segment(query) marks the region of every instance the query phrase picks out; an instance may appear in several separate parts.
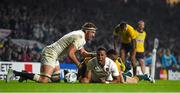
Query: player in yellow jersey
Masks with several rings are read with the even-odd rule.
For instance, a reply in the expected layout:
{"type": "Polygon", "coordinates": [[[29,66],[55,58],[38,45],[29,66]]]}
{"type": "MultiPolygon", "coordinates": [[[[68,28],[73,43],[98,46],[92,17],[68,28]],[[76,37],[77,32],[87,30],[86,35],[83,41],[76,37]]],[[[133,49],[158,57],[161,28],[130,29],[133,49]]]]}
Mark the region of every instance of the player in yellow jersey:
{"type": "Polygon", "coordinates": [[[65,35],[57,41],[50,45],[45,47],[42,52],[41,70],[40,74],[28,73],[24,72],[20,72],[10,69],[8,71],[7,77],[6,81],[9,82],[15,74],[15,76],[17,76],[24,77],[22,78],[33,80],[37,82],[43,83],[54,82],[59,82],[60,80],[60,69],[58,60],[64,56],[68,56],[77,66],[80,69],[82,66],[80,62],[77,58],[75,54],[75,52],[79,52],[85,57],[95,56],[95,54],[87,52],[83,47],[86,43],[87,41],[91,40],[95,37],[96,29],[97,29],[95,25],[93,23],[89,22],[88,22],[83,25],[81,30],[73,31],[65,35]]]}
{"type": "Polygon", "coordinates": [[[145,74],[145,68],[144,57],[144,53],[145,49],[144,48],[144,44],[146,36],[146,32],[144,30],[145,24],[143,20],[141,20],[138,22],[138,26],[137,30],[139,33],[137,37],[136,38],[136,43],[137,41],[136,48],[136,57],[137,61],[139,61],[141,68],[142,73],[145,74]]]}
{"type": "Polygon", "coordinates": [[[123,62],[125,63],[126,61],[126,57],[129,52],[130,52],[130,59],[132,63],[133,69],[133,73],[135,76],[136,72],[136,57],[135,59],[136,51],[136,37],[138,36],[138,32],[131,26],[128,24],[124,22],[123,22],[119,24],[115,27],[113,34],[114,34],[114,48],[117,49],[118,42],[119,40],[121,41],[120,56],[123,62]]]}

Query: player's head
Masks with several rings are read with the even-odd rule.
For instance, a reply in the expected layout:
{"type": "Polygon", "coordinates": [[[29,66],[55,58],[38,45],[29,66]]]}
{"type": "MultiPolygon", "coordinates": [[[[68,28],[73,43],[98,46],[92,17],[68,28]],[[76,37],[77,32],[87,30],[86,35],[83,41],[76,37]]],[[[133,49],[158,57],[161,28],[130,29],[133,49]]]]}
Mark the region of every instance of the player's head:
{"type": "Polygon", "coordinates": [[[170,49],[166,49],[165,52],[166,55],[169,56],[171,55],[171,53],[170,49]]]}
{"type": "Polygon", "coordinates": [[[145,24],[143,20],[139,20],[141,21],[138,21],[138,29],[141,31],[143,31],[144,27],[145,29],[145,24]]]}
{"type": "Polygon", "coordinates": [[[126,22],[122,22],[115,27],[115,31],[119,32],[120,31],[125,31],[127,28],[127,23],[126,22]]]}
{"type": "Polygon", "coordinates": [[[85,33],[85,36],[86,40],[92,40],[95,36],[97,28],[94,24],[90,22],[86,22],[82,27],[82,29],[85,33]]]}
{"type": "Polygon", "coordinates": [[[118,58],[118,54],[116,50],[112,49],[111,49],[107,51],[107,57],[108,57],[114,61],[118,58]]]}
{"type": "Polygon", "coordinates": [[[97,59],[100,64],[101,65],[105,65],[106,53],[106,49],[102,47],[100,47],[99,49],[98,47],[97,54],[97,59]]]}

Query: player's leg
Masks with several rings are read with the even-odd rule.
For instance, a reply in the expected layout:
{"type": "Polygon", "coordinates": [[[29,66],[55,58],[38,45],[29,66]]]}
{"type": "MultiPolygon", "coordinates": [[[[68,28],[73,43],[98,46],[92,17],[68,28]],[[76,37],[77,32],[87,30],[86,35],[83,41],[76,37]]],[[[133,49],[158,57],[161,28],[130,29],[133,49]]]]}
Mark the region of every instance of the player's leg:
{"type": "Polygon", "coordinates": [[[40,83],[46,83],[51,82],[51,78],[52,74],[54,71],[54,66],[46,65],[42,65],[41,68],[41,74],[40,75],[36,74],[35,73],[34,80],[40,83]]]}
{"type": "Polygon", "coordinates": [[[146,74],[142,75],[137,75],[132,78],[136,78],[140,80],[139,81],[143,80],[148,81],[151,83],[154,83],[155,82],[150,75],[146,74]]]}
{"type": "Polygon", "coordinates": [[[34,79],[39,82],[42,83],[46,83],[51,82],[51,77],[53,73],[56,66],[57,59],[56,61],[57,57],[57,54],[53,51],[49,50],[51,49],[45,48],[42,53],[42,61],[41,59],[42,64],[41,67],[41,71],[40,75],[35,75],[34,79]]]}
{"type": "Polygon", "coordinates": [[[10,69],[8,70],[7,79],[6,77],[6,82],[9,82],[13,77],[14,76],[20,76],[22,78],[23,77],[25,81],[27,79],[39,82],[43,83],[47,83],[49,79],[50,76],[51,78],[51,75],[54,69],[52,66],[46,65],[42,65],[41,68],[41,73],[43,74],[40,75],[32,73],[22,71],[22,72],[17,71],[10,69]]]}
{"type": "Polygon", "coordinates": [[[124,44],[123,46],[125,50],[126,56],[130,58],[131,64],[131,65],[133,68],[133,75],[136,75],[136,65],[137,67],[136,62],[136,52],[134,48],[133,50],[133,47],[131,43],[127,44],[124,44]],[[130,54],[129,56],[127,55],[130,54]]]}
{"type": "Polygon", "coordinates": [[[51,78],[51,82],[60,82],[60,68],[59,61],[56,61],[56,65],[53,73],[51,78]]]}
{"type": "Polygon", "coordinates": [[[122,75],[123,77],[124,83],[138,83],[138,79],[134,78],[131,77],[126,75],[126,74],[123,73],[122,75]]]}
{"type": "Polygon", "coordinates": [[[51,76],[54,71],[56,59],[57,58],[53,56],[57,56],[53,54],[55,53],[53,53],[48,51],[43,51],[42,60],[40,71],[41,71],[40,75],[38,74],[24,72],[20,72],[10,69],[8,72],[6,80],[8,83],[10,80],[12,76],[13,78],[13,74],[15,76],[19,76],[25,78],[23,79],[28,79],[36,81],[42,83],[48,83],[50,80],[51,76]]]}
{"type": "Polygon", "coordinates": [[[137,66],[136,63],[136,51],[135,53],[133,49],[130,53],[130,57],[132,64],[133,70],[133,74],[135,77],[136,73],[137,66]]]}
{"type": "Polygon", "coordinates": [[[153,80],[149,77],[151,76],[145,75],[137,75],[133,77],[126,76],[126,83],[137,83],[142,80],[144,80],[152,82],[151,80],[153,80]]]}
{"type": "Polygon", "coordinates": [[[138,83],[139,79],[137,78],[126,76],[126,83],[136,83],[134,84],[138,83]]]}
{"type": "Polygon", "coordinates": [[[126,52],[124,48],[121,48],[120,51],[120,58],[121,58],[123,63],[125,64],[126,60],[125,62],[126,58],[126,52]]]}
{"type": "Polygon", "coordinates": [[[137,61],[139,61],[142,73],[145,74],[145,68],[144,57],[144,53],[142,52],[136,52],[136,57],[137,61]]]}
{"type": "Polygon", "coordinates": [[[145,74],[145,66],[144,59],[141,59],[139,60],[140,64],[142,73],[145,74]]]}

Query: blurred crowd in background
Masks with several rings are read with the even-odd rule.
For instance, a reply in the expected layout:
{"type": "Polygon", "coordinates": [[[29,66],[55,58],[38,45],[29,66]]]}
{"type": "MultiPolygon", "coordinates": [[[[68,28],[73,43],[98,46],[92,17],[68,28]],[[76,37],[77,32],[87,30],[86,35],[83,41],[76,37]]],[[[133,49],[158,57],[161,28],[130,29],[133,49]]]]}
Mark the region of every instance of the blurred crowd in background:
{"type": "MultiPolygon", "coordinates": [[[[147,39],[145,44],[146,52],[146,65],[151,65],[152,56],[153,42],[154,38],[159,38],[159,46],[157,54],[157,65],[164,68],[177,67],[180,65],[180,39],[179,35],[180,25],[180,3],[173,6],[168,4],[162,0],[0,0],[0,29],[10,29],[11,33],[8,37],[0,38],[0,61],[40,62],[42,47],[38,47],[36,43],[33,44],[33,47],[25,46],[20,46],[13,43],[11,39],[17,39],[34,40],[40,42],[46,46],[54,42],[60,38],[65,34],[71,31],[81,29],[81,27],[85,22],[90,21],[94,23],[98,28],[98,30],[95,39],[87,44],[87,50],[91,51],[95,51],[99,46],[103,46],[108,49],[113,48],[113,37],[112,33],[114,27],[122,21],[125,21],[136,28],[138,20],[144,20],[146,24],[145,30],[147,33],[147,39]]],[[[64,62],[71,63],[67,57],[64,62]]]]}

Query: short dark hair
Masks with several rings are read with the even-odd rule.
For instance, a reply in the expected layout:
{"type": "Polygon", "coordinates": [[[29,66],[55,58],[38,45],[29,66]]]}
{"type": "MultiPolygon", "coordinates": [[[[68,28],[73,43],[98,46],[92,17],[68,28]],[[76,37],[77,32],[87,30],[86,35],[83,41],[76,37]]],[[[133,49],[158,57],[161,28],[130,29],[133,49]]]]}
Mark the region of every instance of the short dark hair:
{"type": "Polygon", "coordinates": [[[127,24],[126,22],[122,22],[115,27],[115,31],[118,31],[125,28],[127,24]]]}
{"type": "Polygon", "coordinates": [[[97,30],[97,27],[95,26],[96,25],[91,22],[86,22],[82,27],[83,30],[97,30]]]}
{"type": "Polygon", "coordinates": [[[106,53],[106,49],[103,47],[99,47],[97,50],[97,52],[101,51],[105,51],[106,53]]]}

